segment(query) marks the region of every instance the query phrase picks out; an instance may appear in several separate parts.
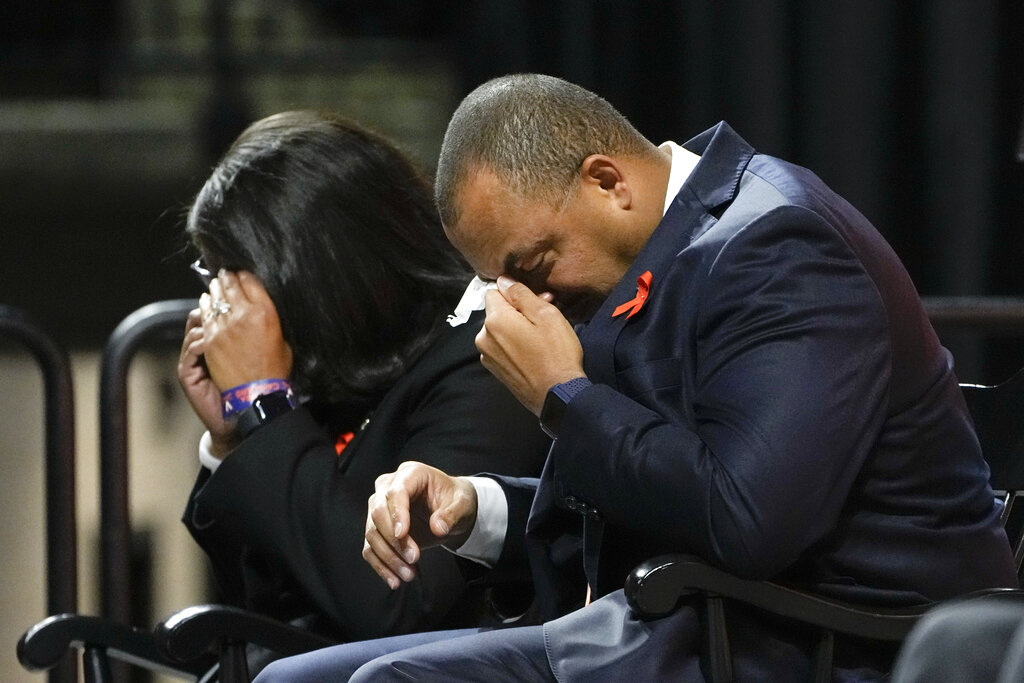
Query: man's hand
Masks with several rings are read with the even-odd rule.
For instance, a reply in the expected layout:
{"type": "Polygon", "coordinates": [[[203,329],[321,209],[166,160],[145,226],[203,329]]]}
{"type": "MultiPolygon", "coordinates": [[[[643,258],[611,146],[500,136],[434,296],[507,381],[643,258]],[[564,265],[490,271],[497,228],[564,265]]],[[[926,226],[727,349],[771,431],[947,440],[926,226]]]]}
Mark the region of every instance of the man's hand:
{"type": "Polygon", "coordinates": [[[514,394],[521,403],[538,416],[548,389],[556,384],[586,375],[582,367],[582,348],[572,327],[559,310],[543,296],[535,295],[528,287],[502,275],[498,280],[498,291],[489,291],[486,296],[486,319],[483,327],[476,337],[476,345],[481,354],[481,363],[514,394]]]}
{"type": "Polygon", "coordinates": [[[421,550],[444,543],[453,548],[460,546],[473,528],[477,511],[476,490],[465,477],[452,477],[437,469],[418,462],[405,462],[393,473],[382,475],[375,481],[375,493],[369,498],[363,557],[392,589],[397,589],[401,581],[411,582],[416,577],[415,566],[420,557],[421,550]]]}

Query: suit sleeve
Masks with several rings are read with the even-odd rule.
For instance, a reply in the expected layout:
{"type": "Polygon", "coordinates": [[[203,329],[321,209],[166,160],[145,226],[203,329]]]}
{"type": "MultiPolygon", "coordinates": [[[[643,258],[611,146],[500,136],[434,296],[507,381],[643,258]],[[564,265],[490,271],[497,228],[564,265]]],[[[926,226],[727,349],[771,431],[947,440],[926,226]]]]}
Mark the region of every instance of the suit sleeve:
{"type": "MultiPolygon", "coordinates": [[[[188,523],[207,548],[211,538],[237,538],[248,571],[261,562],[293,584],[349,639],[364,639],[437,627],[466,594],[468,582],[480,572],[479,566],[441,550],[425,552],[419,566],[420,578],[392,592],[361,558],[368,497],[373,493],[372,476],[349,477],[339,469],[338,460],[328,436],[305,409],[298,409],[275,420],[249,437],[195,493],[188,523]]],[[[379,464],[372,475],[393,471],[404,460],[419,460],[460,475],[486,470],[537,473],[546,454],[547,441],[533,417],[467,353],[467,361],[452,368],[410,406],[400,427],[407,436],[394,453],[368,453],[361,446],[357,456],[364,462],[373,457],[379,464]]]]}
{"type": "MultiPolygon", "coordinates": [[[[886,315],[876,288],[853,251],[832,227],[811,211],[786,206],[744,227],[705,261],[701,290],[678,306],[697,306],[695,330],[685,345],[695,360],[681,363],[692,378],[680,378],[681,405],[677,412],[653,409],[605,385],[595,385],[578,394],[568,406],[552,455],[558,475],[575,495],[596,505],[607,520],[637,534],[698,554],[739,575],[764,578],[778,573],[831,529],[880,430],[887,410],[890,356],[886,315]]],[[[668,273],[661,287],[670,287],[673,274],[668,273]]],[[[687,335],[680,329],[663,333],[687,335]]]]}

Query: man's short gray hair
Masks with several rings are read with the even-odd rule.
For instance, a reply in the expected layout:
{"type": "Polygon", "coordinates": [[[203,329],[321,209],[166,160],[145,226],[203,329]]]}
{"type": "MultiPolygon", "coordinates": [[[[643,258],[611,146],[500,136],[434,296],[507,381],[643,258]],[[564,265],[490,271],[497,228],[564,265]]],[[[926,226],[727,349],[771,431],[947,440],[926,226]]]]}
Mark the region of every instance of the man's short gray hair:
{"type": "Polygon", "coordinates": [[[560,205],[574,186],[580,165],[589,154],[649,156],[657,151],[654,145],[645,138],[607,101],[586,89],[554,77],[535,74],[518,74],[493,79],[478,87],[465,98],[454,113],[446,132],[439,157],[435,186],[435,197],[442,222],[449,227],[459,221],[457,202],[464,183],[472,172],[484,167],[495,172],[510,189],[521,196],[560,205]]]}

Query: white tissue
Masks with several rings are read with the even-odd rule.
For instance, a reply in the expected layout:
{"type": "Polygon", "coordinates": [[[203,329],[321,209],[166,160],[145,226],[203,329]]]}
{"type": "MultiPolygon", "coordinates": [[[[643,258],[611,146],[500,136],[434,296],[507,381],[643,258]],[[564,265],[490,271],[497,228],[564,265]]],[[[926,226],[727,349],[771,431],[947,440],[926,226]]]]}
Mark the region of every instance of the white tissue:
{"type": "Polygon", "coordinates": [[[485,295],[488,290],[497,289],[497,284],[493,282],[485,282],[475,275],[468,285],[453,313],[448,316],[447,321],[453,328],[467,322],[473,311],[482,310],[485,306],[485,295]]]}

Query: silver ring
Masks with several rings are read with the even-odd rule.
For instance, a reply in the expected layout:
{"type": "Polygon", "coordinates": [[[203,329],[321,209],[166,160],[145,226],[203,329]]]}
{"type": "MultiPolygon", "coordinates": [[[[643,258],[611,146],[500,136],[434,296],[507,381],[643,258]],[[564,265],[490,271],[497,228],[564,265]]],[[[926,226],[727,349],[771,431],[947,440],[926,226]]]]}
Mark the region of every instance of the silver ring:
{"type": "Polygon", "coordinates": [[[231,310],[231,304],[222,299],[219,299],[212,302],[212,312],[215,317],[228,314],[231,310]]]}

